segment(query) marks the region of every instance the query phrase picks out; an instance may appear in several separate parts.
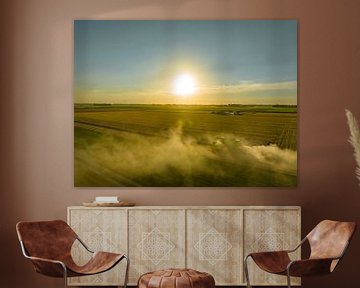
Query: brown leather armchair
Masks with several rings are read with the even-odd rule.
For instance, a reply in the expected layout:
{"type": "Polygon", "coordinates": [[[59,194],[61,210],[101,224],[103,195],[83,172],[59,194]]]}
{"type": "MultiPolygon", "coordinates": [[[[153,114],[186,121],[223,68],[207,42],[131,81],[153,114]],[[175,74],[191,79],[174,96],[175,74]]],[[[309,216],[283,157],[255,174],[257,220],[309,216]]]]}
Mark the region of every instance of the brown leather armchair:
{"type": "Polygon", "coordinates": [[[111,269],[124,259],[127,261],[126,271],[125,275],[124,288],[126,288],[128,276],[129,260],[125,254],[121,254],[106,252],[94,252],[89,249],[67,223],[61,220],[56,220],[52,221],[28,222],[21,222],[17,223],[16,228],[21,247],[23,254],[26,258],[30,259],[36,271],[46,276],[64,278],[64,286],[67,287],[67,277],[74,277],[91,275],[101,273],[111,269]],[[78,266],[74,261],[71,255],[71,247],[77,239],[92,256],[90,260],[83,266],[78,266]]]}
{"type": "Polygon", "coordinates": [[[251,257],[258,266],[263,270],[270,273],[282,275],[286,275],[287,279],[288,287],[291,288],[291,276],[299,277],[321,275],[332,273],[343,256],[356,229],[356,223],[352,222],[341,222],[328,220],[324,220],[317,225],[301,242],[297,247],[291,250],[281,251],[275,251],[251,253],[244,258],[244,269],[247,287],[251,287],[249,277],[247,263],[248,258],[251,257]],[[311,249],[311,253],[309,259],[304,259],[292,261],[288,254],[295,251],[308,240],[311,249]]]}

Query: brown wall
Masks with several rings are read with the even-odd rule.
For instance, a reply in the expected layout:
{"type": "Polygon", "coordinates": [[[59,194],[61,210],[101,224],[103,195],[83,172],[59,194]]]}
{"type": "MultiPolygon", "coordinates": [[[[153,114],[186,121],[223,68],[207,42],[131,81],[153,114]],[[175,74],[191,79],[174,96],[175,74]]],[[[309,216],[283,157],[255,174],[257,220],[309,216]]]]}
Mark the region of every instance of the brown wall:
{"type": "MultiPolygon", "coordinates": [[[[131,200],[140,205],[301,205],[303,209],[303,235],[318,221],[325,218],[360,221],[360,189],[354,175],[355,164],[351,148],[347,141],[348,131],[343,108],[350,108],[360,119],[360,1],[354,0],[331,1],[327,0],[236,0],[166,0],[162,1],[138,0],[9,0],[0,2],[1,59],[0,104],[1,150],[0,165],[0,191],[1,195],[0,234],[0,287],[62,287],[61,281],[40,276],[32,272],[31,266],[21,256],[15,233],[15,223],[20,220],[30,220],[60,218],[65,219],[67,206],[89,201],[96,195],[116,194],[125,200],[131,200]],[[189,189],[145,188],[89,189],[73,189],[73,98],[72,94],[73,68],[73,19],[280,19],[297,18],[299,25],[299,183],[296,189],[214,188],[189,189]]],[[[303,280],[303,287],[358,287],[357,279],[359,270],[357,260],[360,256],[360,236],[356,235],[348,253],[334,275],[328,277],[303,280]]]]}

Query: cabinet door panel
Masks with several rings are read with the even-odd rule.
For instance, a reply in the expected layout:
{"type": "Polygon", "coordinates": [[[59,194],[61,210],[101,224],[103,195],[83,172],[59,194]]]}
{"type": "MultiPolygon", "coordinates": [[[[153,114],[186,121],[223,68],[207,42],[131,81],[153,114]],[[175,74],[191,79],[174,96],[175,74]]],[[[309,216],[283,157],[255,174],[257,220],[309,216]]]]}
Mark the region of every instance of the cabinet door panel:
{"type": "MultiPolygon", "coordinates": [[[[300,228],[300,211],[297,209],[292,210],[268,209],[264,209],[260,210],[244,210],[244,243],[245,255],[252,252],[283,250],[291,249],[297,246],[300,242],[301,233],[300,228]]],[[[286,277],[267,273],[258,268],[258,266],[249,258],[249,271],[250,281],[252,285],[286,285],[286,277]]],[[[291,258],[300,259],[301,254],[299,249],[296,253],[292,253],[291,258]]],[[[300,284],[299,278],[292,278],[292,284],[300,284]]]]}
{"type": "MultiPolygon", "coordinates": [[[[69,211],[69,224],[89,248],[94,251],[102,251],[120,253],[127,253],[127,219],[126,210],[118,209],[114,210],[100,209],[73,209],[69,211]]],[[[73,277],[68,280],[70,285],[122,285],[124,280],[125,268],[125,261],[121,261],[117,266],[106,272],[91,276],[77,277],[73,277]]],[[[72,255],[76,263],[83,264],[87,262],[90,257],[89,252],[88,253],[77,240],[72,248],[72,255]]]]}
{"type": "Polygon", "coordinates": [[[242,250],[242,214],[241,210],[207,210],[187,210],[187,266],[194,269],[207,272],[213,275],[217,285],[238,285],[243,282],[242,277],[242,261],[243,257],[242,250]]]}
{"type": "Polygon", "coordinates": [[[130,279],[130,284],[136,284],[140,275],[146,272],[169,268],[185,268],[185,210],[169,210],[161,209],[157,210],[151,209],[137,210],[129,210],[129,255],[131,260],[130,279]]]}

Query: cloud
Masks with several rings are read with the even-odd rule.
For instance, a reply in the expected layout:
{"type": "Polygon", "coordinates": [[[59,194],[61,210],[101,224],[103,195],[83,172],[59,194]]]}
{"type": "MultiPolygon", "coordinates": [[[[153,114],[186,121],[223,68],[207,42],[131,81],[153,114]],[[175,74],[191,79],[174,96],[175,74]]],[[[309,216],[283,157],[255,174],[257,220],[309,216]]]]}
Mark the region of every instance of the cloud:
{"type": "Polygon", "coordinates": [[[233,93],[258,92],[263,91],[276,91],[283,90],[281,91],[292,90],[297,90],[297,81],[277,82],[269,83],[265,83],[248,81],[244,81],[238,84],[213,86],[207,87],[205,86],[198,89],[203,93],[209,93],[213,92],[218,93],[218,92],[233,93]]]}
{"type": "Polygon", "coordinates": [[[267,165],[273,170],[284,173],[288,173],[292,175],[296,175],[296,171],[297,155],[296,151],[288,149],[281,149],[276,145],[272,144],[270,145],[266,145],[252,146],[244,145],[244,149],[258,161],[267,165]]]}

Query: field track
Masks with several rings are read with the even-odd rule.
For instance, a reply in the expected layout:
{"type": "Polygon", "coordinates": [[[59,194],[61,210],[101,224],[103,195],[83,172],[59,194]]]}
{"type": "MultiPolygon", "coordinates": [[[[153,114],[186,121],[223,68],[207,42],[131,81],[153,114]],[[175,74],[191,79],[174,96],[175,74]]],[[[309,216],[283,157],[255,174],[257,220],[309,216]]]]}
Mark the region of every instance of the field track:
{"type": "Polygon", "coordinates": [[[186,109],[182,106],[178,107],[159,106],[147,108],[141,105],[136,109],[133,107],[108,108],[100,107],[98,112],[93,108],[75,110],[75,126],[82,125],[83,128],[92,129],[107,129],[139,134],[142,135],[164,137],[169,134],[169,130],[177,128],[180,126],[184,134],[199,138],[203,135],[220,136],[223,134],[230,134],[237,138],[246,140],[252,145],[264,145],[275,144],[282,148],[297,150],[297,130],[296,113],[288,112],[289,108],[285,108],[283,113],[278,107],[276,111],[267,110],[262,106],[259,112],[253,111],[247,107],[241,111],[239,107],[219,106],[192,106],[186,109]],[[230,114],[236,112],[242,114],[230,114]]]}

